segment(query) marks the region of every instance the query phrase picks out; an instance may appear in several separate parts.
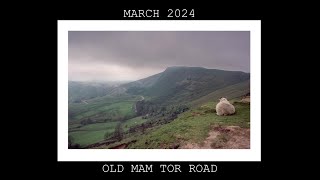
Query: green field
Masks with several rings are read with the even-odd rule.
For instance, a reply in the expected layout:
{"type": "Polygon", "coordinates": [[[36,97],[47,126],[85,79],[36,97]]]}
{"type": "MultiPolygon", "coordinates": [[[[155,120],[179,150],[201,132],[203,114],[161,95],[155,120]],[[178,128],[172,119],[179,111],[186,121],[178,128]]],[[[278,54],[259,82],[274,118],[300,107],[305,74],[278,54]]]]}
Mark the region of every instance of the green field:
{"type": "Polygon", "coordinates": [[[72,124],[78,123],[81,121],[89,118],[96,121],[101,121],[103,122],[115,120],[120,120],[126,118],[130,118],[135,116],[134,107],[135,102],[140,99],[140,96],[132,96],[114,97],[110,97],[104,96],[106,97],[100,97],[85,101],[88,103],[69,103],[69,123],[72,124]]]}
{"type": "Polygon", "coordinates": [[[86,101],[88,103],[69,103],[69,135],[72,139],[72,144],[78,144],[82,147],[91,144],[104,140],[104,136],[107,131],[110,135],[113,133],[117,124],[123,122],[122,126],[126,132],[131,126],[135,125],[140,124],[146,121],[140,117],[134,118],[135,114],[134,109],[134,103],[139,100],[141,100],[141,96],[136,96],[122,95],[124,96],[115,97],[107,96],[94,98],[86,101]],[[87,121],[90,119],[90,123],[83,121],[87,121]]]}
{"type": "Polygon", "coordinates": [[[129,148],[147,149],[150,148],[169,148],[173,144],[179,142],[193,142],[198,143],[204,141],[213,125],[231,125],[238,126],[246,128],[250,127],[250,105],[242,103],[235,103],[235,107],[237,111],[235,115],[229,116],[217,116],[213,109],[217,103],[211,102],[196,109],[186,112],[182,114],[176,119],[170,123],[164,125],[144,135],[140,135],[136,137],[137,142],[129,145],[128,149],[129,148]]]}
{"type": "Polygon", "coordinates": [[[89,107],[87,111],[84,111],[75,116],[75,119],[82,119],[87,117],[91,117],[96,118],[94,117],[108,116],[112,118],[118,118],[126,116],[130,116],[134,114],[134,113],[132,110],[133,103],[131,102],[118,102],[118,103],[102,105],[97,107],[96,106],[90,107],[92,108],[89,107]]]}
{"type": "MultiPolygon", "coordinates": [[[[72,136],[74,140],[74,143],[76,143],[80,145],[82,147],[93,143],[94,142],[98,142],[103,140],[104,139],[104,135],[107,131],[105,130],[101,130],[97,131],[83,131],[69,132],[69,136],[72,136]]],[[[108,132],[112,132],[114,131],[110,129],[108,132]]]]}
{"type": "Polygon", "coordinates": [[[78,144],[82,147],[90,144],[104,140],[104,136],[106,132],[111,133],[113,133],[116,126],[119,122],[109,122],[105,123],[98,123],[86,125],[79,128],[74,128],[70,131],[69,132],[69,136],[72,136],[73,139],[73,143],[77,143],[78,144]]]}
{"type": "Polygon", "coordinates": [[[122,124],[122,126],[124,130],[124,131],[128,131],[131,126],[133,126],[141,124],[147,121],[147,119],[142,119],[141,115],[140,117],[133,118],[126,121],[122,124]]]}
{"type": "Polygon", "coordinates": [[[110,129],[114,129],[114,127],[120,122],[108,122],[106,123],[97,123],[84,126],[83,125],[80,129],[79,127],[79,130],[90,131],[106,130],[110,129]]]}
{"type": "Polygon", "coordinates": [[[70,129],[68,130],[75,129],[82,126],[80,123],[76,123],[70,124],[69,122],[68,129],[70,129]]]}

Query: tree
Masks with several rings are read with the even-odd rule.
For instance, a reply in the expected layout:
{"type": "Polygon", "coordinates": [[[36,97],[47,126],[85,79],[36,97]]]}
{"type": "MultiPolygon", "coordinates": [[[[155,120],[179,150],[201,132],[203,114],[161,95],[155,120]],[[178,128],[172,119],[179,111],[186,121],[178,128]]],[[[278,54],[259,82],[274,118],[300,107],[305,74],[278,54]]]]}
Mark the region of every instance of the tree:
{"type": "Polygon", "coordinates": [[[85,120],[82,120],[81,123],[83,125],[92,124],[93,122],[93,121],[90,117],[85,120]]]}
{"type": "Polygon", "coordinates": [[[118,123],[115,129],[114,136],[113,137],[117,139],[119,141],[121,141],[123,137],[123,129],[121,125],[121,123],[118,123]]]}
{"type": "Polygon", "coordinates": [[[104,139],[106,140],[110,138],[111,136],[112,138],[113,133],[112,132],[108,132],[108,130],[104,135],[104,139]]]}

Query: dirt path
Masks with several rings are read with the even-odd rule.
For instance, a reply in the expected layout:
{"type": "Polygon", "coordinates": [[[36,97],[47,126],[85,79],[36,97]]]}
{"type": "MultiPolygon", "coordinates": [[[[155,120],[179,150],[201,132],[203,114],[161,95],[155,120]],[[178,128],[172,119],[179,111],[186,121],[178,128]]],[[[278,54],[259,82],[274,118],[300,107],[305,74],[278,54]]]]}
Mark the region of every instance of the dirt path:
{"type": "Polygon", "coordinates": [[[209,132],[208,136],[203,142],[199,143],[187,143],[179,147],[179,149],[249,149],[250,147],[250,129],[244,128],[242,128],[238,126],[218,126],[220,127],[215,127],[209,132]]]}
{"type": "Polygon", "coordinates": [[[86,104],[87,104],[89,103],[85,100],[80,101],[86,104]]]}
{"type": "Polygon", "coordinates": [[[230,139],[226,142],[223,148],[226,149],[250,149],[250,130],[248,127],[247,129],[241,128],[237,126],[231,128],[229,133],[232,135],[230,139]]]}

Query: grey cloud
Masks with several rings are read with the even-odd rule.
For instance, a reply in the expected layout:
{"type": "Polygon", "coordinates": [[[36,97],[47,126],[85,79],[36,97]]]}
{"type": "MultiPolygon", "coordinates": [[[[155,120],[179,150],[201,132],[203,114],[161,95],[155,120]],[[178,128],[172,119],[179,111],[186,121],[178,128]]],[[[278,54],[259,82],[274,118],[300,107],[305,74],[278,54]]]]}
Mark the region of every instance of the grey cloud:
{"type": "MultiPolygon", "coordinates": [[[[71,67],[73,73],[69,73],[69,78],[77,79],[76,73],[81,73],[76,69],[82,66],[87,66],[87,71],[83,68],[83,77],[86,73],[95,74],[94,72],[88,72],[92,65],[91,71],[95,67],[98,73],[94,76],[103,76],[104,72],[110,78],[114,75],[108,71],[108,66],[118,67],[123,70],[127,69],[128,76],[139,78],[145,75],[151,75],[160,71],[169,66],[199,66],[208,68],[243,71],[248,73],[250,69],[250,32],[217,32],[207,31],[189,32],[185,31],[175,32],[145,32],[141,31],[137,32],[110,32],[106,31],[102,32],[69,32],[69,72],[71,67]],[[75,67],[70,66],[71,64],[75,67]]],[[[135,78],[129,79],[134,80],[135,78]]],[[[112,78],[117,79],[117,77],[112,78]]]]}

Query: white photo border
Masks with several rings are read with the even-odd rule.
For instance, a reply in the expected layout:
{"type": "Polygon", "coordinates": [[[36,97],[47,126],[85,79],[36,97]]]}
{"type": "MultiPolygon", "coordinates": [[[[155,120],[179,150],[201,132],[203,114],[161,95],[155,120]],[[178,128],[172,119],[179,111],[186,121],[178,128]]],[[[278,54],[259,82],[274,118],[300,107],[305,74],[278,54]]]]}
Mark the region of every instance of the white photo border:
{"type": "Polygon", "coordinates": [[[59,20],[58,23],[58,121],[58,143],[58,161],[261,161],[261,20],[211,20],[171,21],[163,20],[151,21],[143,20],[139,21],[126,21],[122,20],[102,21],[59,20]],[[250,149],[68,149],[68,31],[250,31],[250,92],[251,98],[250,121],[250,149]]]}

